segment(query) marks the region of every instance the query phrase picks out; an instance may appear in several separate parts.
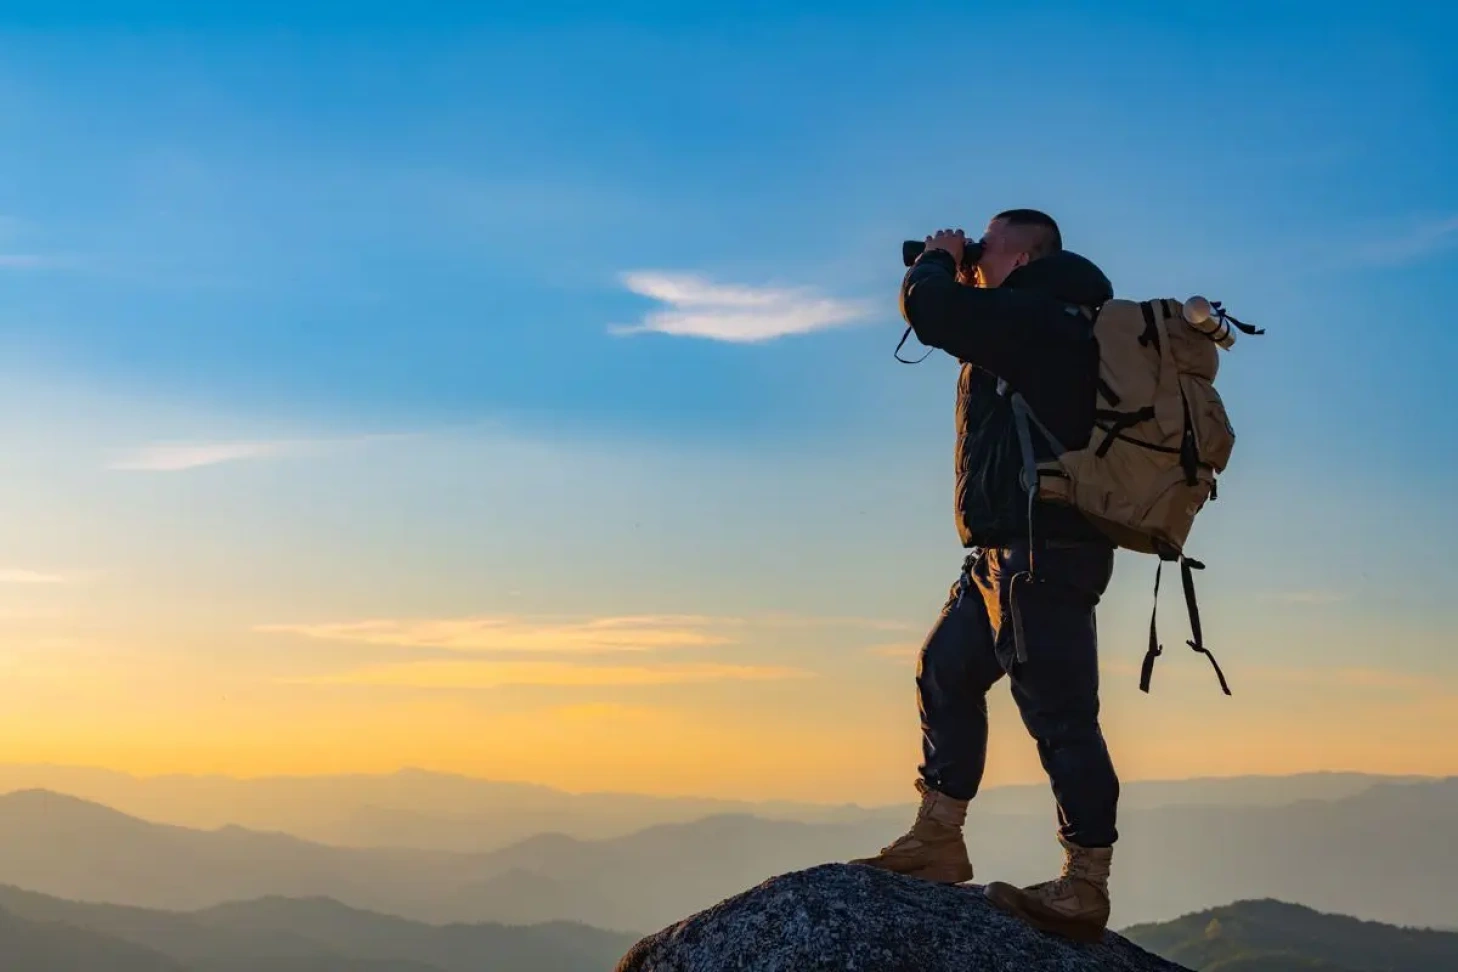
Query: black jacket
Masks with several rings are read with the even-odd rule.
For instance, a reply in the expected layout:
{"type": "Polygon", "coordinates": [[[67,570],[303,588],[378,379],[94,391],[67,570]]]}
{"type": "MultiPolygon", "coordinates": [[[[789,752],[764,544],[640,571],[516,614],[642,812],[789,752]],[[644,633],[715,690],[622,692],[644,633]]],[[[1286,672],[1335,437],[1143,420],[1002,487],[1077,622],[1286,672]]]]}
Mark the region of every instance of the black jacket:
{"type": "MultiPolygon", "coordinates": [[[[1087,319],[1069,308],[1096,308],[1113,297],[1111,282],[1095,264],[1071,251],[1059,251],[1015,270],[999,288],[982,290],[957,283],[953,260],[945,251],[926,251],[904,276],[900,300],[902,315],[922,344],[944,350],[962,362],[956,406],[955,505],[959,535],[964,546],[1006,546],[1028,536],[1027,498],[1020,481],[1022,458],[1008,395],[999,392],[998,379],[1021,393],[1034,413],[1068,450],[1086,446],[1093,429],[1099,353],[1087,319]]],[[[1039,502],[1034,511],[1035,537],[1056,540],[1103,540],[1104,536],[1074,509],[1039,502]]],[[[1033,438],[1039,460],[1052,456],[1052,450],[1035,428],[1033,438]]]]}

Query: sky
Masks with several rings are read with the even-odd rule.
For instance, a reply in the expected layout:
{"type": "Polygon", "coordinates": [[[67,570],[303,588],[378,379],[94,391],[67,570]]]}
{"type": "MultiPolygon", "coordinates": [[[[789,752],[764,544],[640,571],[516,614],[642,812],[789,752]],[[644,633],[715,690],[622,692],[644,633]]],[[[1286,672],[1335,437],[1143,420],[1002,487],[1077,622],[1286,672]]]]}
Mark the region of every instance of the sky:
{"type": "MultiPolygon", "coordinates": [[[[1105,733],[1125,779],[1344,769],[1458,774],[1454,390],[1458,345],[1447,286],[1458,267],[1458,65],[1448,46],[1458,13],[1368,7],[1049,3],[963,13],[886,5],[550,5],[551,9],[261,4],[206,15],[173,3],[65,5],[0,18],[0,530],[0,761],[90,764],[143,774],[380,772],[412,766],[585,789],[864,802],[907,799],[919,754],[914,655],[961,565],[951,500],[955,364],[939,352],[913,368],[894,361],[901,241],[1026,205],[1055,214],[1068,246],[1098,262],[1123,297],[1209,295],[1268,331],[1225,354],[1218,383],[1238,436],[1232,464],[1192,535],[1205,632],[1235,695],[1190,651],[1178,586],[1165,585],[1159,620],[1167,648],[1148,696],[1136,689],[1155,569],[1151,558],[1123,553],[1099,616],[1105,733]]],[[[988,786],[1043,778],[1004,683],[994,689],[988,786]]]]}

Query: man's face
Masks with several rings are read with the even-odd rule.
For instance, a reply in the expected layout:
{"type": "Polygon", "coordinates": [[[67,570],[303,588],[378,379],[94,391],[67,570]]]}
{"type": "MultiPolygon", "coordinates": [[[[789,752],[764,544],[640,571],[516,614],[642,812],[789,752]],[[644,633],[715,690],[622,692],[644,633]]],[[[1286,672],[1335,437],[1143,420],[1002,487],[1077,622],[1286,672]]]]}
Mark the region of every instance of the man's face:
{"type": "Polygon", "coordinates": [[[984,288],[997,288],[1016,269],[1030,261],[1027,236],[1017,227],[1009,226],[1004,219],[993,219],[987,226],[983,239],[984,249],[975,269],[975,285],[984,288]]]}

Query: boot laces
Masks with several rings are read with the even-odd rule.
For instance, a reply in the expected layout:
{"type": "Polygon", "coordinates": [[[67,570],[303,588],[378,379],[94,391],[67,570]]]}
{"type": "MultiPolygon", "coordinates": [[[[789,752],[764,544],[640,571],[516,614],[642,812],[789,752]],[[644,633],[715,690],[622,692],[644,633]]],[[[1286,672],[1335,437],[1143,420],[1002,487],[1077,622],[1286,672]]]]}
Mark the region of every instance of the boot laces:
{"type": "Polygon", "coordinates": [[[1081,881],[1098,887],[1102,886],[1105,879],[1104,865],[1087,855],[1071,853],[1066,853],[1061,873],[1058,878],[1035,883],[1026,887],[1026,891],[1052,897],[1057,897],[1073,891],[1073,881],[1081,881]]]}
{"type": "Polygon", "coordinates": [[[1058,880],[1064,883],[1074,880],[1081,880],[1096,884],[1102,880],[1102,868],[1091,858],[1083,855],[1073,854],[1065,859],[1062,874],[1058,880]]]}
{"type": "Polygon", "coordinates": [[[935,802],[931,795],[923,784],[918,784],[918,790],[922,793],[923,797],[912,825],[905,833],[898,837],[891,843],[881,848],[881,853],[888,853],[910,844],[924,841],[924,837],[918,833],[918,829],[923,823],[936,822],[933,817],[935,802]]]}

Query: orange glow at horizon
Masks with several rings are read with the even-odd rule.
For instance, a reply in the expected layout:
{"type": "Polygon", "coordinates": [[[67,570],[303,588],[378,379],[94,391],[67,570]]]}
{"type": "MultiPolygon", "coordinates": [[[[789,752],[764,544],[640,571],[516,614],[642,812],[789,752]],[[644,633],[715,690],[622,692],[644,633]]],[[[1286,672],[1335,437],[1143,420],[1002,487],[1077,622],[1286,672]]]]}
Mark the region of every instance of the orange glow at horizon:
{"type": "MultiPolygon", "coordinates": [[[[239,776],[390,772],[405,766],[549,785],[570,791],[611,790],[650,794],[872,803],[906,801],[919,754],[916,716],[907,660],[879,659],[886,678],[878,688],[836,680],[702,684],[620,682],[591,686],[590,698],[557,698],[574,683],[491,690],[424,690],[387,684],[317,685],[60,677],[65,673],[9,679],[0,694],[0,762],[87,765],[138,774],[211,773],[239,776]]],[[[1247,677],[1251,687],[1235,700],[1210,696],[1198,670],[1171,668],[1154,696],[1144,697],[1115,669],[1106,688],[1105,727],[1121,777],[1131,780],[1335,770],[1428,775],[1458,774],[1458,695],[1445,687],[1362,672],[1333,673],[1327,686],[1308,685],[1297,700],[1277,670],[1247,677]]],[[[1034,748],[1004,690],[990,696],[993,723],[986,786],[1044,781],[1034,748]]]]}

